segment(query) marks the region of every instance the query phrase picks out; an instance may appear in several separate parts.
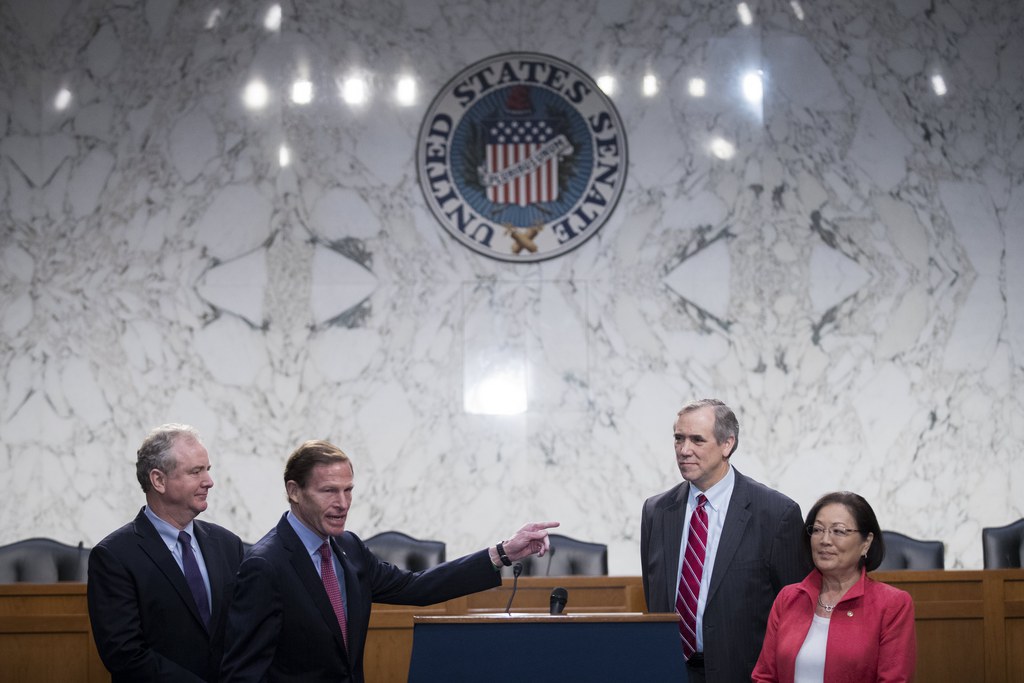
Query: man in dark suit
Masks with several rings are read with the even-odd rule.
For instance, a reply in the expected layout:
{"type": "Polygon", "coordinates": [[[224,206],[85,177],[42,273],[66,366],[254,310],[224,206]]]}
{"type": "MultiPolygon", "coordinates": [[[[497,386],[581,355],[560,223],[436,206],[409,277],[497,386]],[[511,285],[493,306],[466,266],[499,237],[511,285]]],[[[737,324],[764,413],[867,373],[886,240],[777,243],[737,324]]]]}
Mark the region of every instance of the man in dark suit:
{"type": "Polygon", "coordinates": [[[686,405],[679,413],[674,427],[676,461],[685,482],[647,500],[643,507],[641,531],[642,580],[649,611],[680,613],[681,644],[691,682],[736,683],[749,680],[763,642],[769,610],[782,586],[802,580],[810,570],[800,546],[804,529],[799,507],[792,499],[747,477],[729,465],[738,443],[738,422],[732,410],[719,400],[706,399],[686,405]],[[695,528],[694,548],[703,548],[703,568],[686,554],[691,526],[695,528]],[[687,626],[685,594],[689,591],[693,599],[691,626],[687,626]],[[698,506],[704,516],[697,522],[698,506]]]}
{"type": "Polygon", "coordinates": [[[290,507],[276,527],[252,547],[240,569],[234,599],[229,610],[222,681],[363,682],[363,654],[372,603],[428,605],[500,585],[500,568],[531,554],[543,555],[550,548],[546,529],[559,525],[555,522],[527,524],[509,539],[489,548],[421,572],[406,572],[376,558],[358,537],[344,529],[352,500],[353,466],[343,451],[325,441],[307,441],[290,455],[283,475],[290,507]]]}
{"type": "Polygon", "coordinates": [[[233,592],[235,576],[243,554],[243,545],[236,535],[219,526],[194,520],[206,508],[209,489],[213,486],[209,456],[196,431],[187,425],[168,424],[151,431],[138,451],[136,471],[147,502],[134,520],[104,538],[90,553],[87,593],[89,614],[98,651],[114,682],[181,682],[216,681],[222,650],[226,608],[233,592]]]}

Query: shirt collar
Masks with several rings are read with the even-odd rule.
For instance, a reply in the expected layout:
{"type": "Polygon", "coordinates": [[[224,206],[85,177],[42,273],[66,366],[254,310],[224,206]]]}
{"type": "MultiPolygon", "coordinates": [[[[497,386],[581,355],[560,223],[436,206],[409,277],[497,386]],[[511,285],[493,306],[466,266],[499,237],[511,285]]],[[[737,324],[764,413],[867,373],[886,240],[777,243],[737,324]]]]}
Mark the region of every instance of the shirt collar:
{"type": "Polygon", "coordinates": [[[290,510],[287,512],[287,519],[289,523],[295,531],[306,550],[311,555],[318,554],[319,550],[325,539],[310,529],[290,510]]]}
{"type": "MultiPolygon", "coordinates": [[[[178,543],[179,529],[156,515],[148,506],[144,506],[144,513],[154,526],[161,538],[169,548],[174,548],[178,543]]],[[[194,539],[194,520],[191,520],[183,530],[189,534],[190,538],[194,539]]]]}
{"type": "Polygon", "coordinates": [[[707,498],[708,504],[715,512],[720,512],[729,501],[735,484],[735,474],[734,469],[730,465],[726,474],[721,480],[705,491],[701,492],[693,485],[689,486],[688,503],[691,508],[696,508],[697,505],[696,496],[702,493],[707,498]]]}

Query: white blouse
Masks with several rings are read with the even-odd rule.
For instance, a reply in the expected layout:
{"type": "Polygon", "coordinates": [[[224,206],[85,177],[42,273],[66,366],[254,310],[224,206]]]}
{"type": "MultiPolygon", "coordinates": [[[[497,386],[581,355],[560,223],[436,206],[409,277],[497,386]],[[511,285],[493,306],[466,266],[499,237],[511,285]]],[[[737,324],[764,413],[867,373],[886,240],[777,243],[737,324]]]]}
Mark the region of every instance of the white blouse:
{"type": "Polygon", "coordinates": [[[811,626],[795,661],[795,670],[794,683],[824,683],[825,660],[827,639],[830,619],[814,615],[811,626]]]}

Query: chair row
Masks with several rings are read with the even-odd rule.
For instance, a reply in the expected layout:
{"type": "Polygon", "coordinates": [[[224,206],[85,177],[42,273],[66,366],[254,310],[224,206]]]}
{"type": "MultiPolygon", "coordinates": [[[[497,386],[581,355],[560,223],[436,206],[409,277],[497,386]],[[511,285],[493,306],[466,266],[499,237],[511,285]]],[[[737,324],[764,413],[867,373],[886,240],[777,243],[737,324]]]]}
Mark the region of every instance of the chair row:
{"type": "MultiPolygon", "coordinates": [[[[87,581],[89,549],[83,543],[73,546],[48,538],[32,538],[0,546],[0,583],[56,583],[64,581],[83,582],[87,581]]],[[[523,561],[525,575],[607,575],[607,546],[553,534],[550,539],[554,552],[541,559],[529,558],[523,561]]],[[[365,541],[373,553],[382,559],[404,569],[419,571],[446,561],[446,543],[439,541],[417,539],[398,531],[381,532],[365,541]]]]}
{"type": "MultiPolygon", "coordinates": [[[[522,575],[531,576],[589,575],[608,575],[607,545],[582,541],[558,534],[550,534],[551,552],[544,558],[524,558],[522,575]]],[[[445,560],[445,543],[438,541],[422,541],[395,530],[381,533],[366,540],[368,547],[379,557],[397,566],[413,570],[425,569],[445,560]]],[[[883,563],[877,568],[881,571],[945,569],[945,546],[943,542],[919,540],[895,531],[883,531],[886,553],[883,563]]],[[[1024,566],[1024,518],[1002,527],[991,527],[982,529],[984,569],[1017,568],[1024,566]]]]}
{"type": "MultiPolygon", "coordinates": [[[[0,547],[0,583],[54,583],[64,581],[83,582],[87,580],[88,555],[91,549],[85,548],[81,542],[75,547],[47,538],[31,538],[0,547]]],[[[522,576],[608,575],[608,545],[583,541],[559,534],[550,534],[551,550],[544,558],[524,558],[522,576]]],[[[398,531],[385,531],[365,540],[372,552],[383,560],[404,569],[419,571],[446,561],[446,545],[443,541],[417,539],[398,531]]],[[[885,571],[909,569],[945,569],[943,542],[919,540],[894,531],[883,531],[887,554],[879,570],[885,571]]],[[[1002,527],[989,527],[982,530],[984,569],[1017,568],[1024,566],[1024,518],[1002,527]]]]}
{"type": "MultiPolygon", "coordinates": [[[[559,534],[549,534],[551,550],[544,558],[529,557],[522,560],[523,569],[522,575],[532,576],[587,575],[608,575],[608,545],[582,541],[559,534]]],[[[365,540],[366,545],[379,558],[396,566],[413,571],[425,569],[445,561],[446,557],[446,544],[440,541],[420,540],[398,531],[386,531],[365,540]]],[[[510,575],[510,570],[506,568],[505,573],[510,575]]]]}
{"type": "MultiPolygon", "coordinates": [[[[562,575],[607,575],[607,545],[581,541],[562,535],[550,533],[551,551],[545,558],[527,558],[523,560],[523,575],[557,576],[562,575]]],[[[424,569],[445,560],[445,543],[438,541],[420,541],[400,532],[390,531],[367,539],[366,543],[377,556],[397,566],[414,570],[424,569]]],[[[882,571],[944,569],[945,546],[943,542],[919,540],[895,531],[882,531],[887,553],[878,569],[882,571]]],[[[982,532],[984,569],[1024,567],[1024,518],[1005,526],[984,528],[982,532]]]]}
{"type": "Polygon", "coordinates": [[[88,558],[91,548],[86,548],[81,541],[76,546],[68,545],[49,538],[31,538],[0,546],[0,583],[56,583],[64,581],[75,582],[85,582],[87,578],[88,558]]]}
{"type": "MultiPolygon", "coordinates": [[[[878,568],[879,571],[944,569],[944,542],[938,541],[918,540],[898,532],[882,530],[886,553],[883,561],[878,568]]],[[[983,565],[985,569],[1019,568],[1024,566],[1024,518],[1002,527],[988,527],[982,529],[983,565]]]]}

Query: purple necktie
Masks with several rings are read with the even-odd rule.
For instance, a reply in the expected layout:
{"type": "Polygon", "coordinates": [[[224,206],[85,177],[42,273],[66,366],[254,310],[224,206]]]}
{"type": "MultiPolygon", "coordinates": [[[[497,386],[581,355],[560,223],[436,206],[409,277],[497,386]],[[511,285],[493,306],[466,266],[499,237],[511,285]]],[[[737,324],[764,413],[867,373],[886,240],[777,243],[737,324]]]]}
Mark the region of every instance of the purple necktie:
{"type": "Polygon", "coordinates": [[[179,532],[178,539],[182,549],[182,555],[183,573],[193,596],[201,618],[205,626],[209,626],[210,614],[210,608],[206,588],[198,564],[196,557],[191,547],[191,538],[188,533],[183,530],[179,532]]]}
{"type": "Polygon", "coordinates": [[[691,516],[687,544],[676,597],[676,610],[680,618],[680,634],[684,655],[688,660],[696,651],[697,645],[696,630],[698,601],[704,565],[708,532],[708,517],[705,507],[708,499],[700,493],[697,497],[697,505],[691,516]]]}
{"type": "Polygon", "coordinates": [[[348,644],[347,621],[338,580],[334,570],[330,547],[328,541],[324,541],[319,550],[321,557],[321,575],[323,583],[339,624],[346,648],[348,644]]]}

